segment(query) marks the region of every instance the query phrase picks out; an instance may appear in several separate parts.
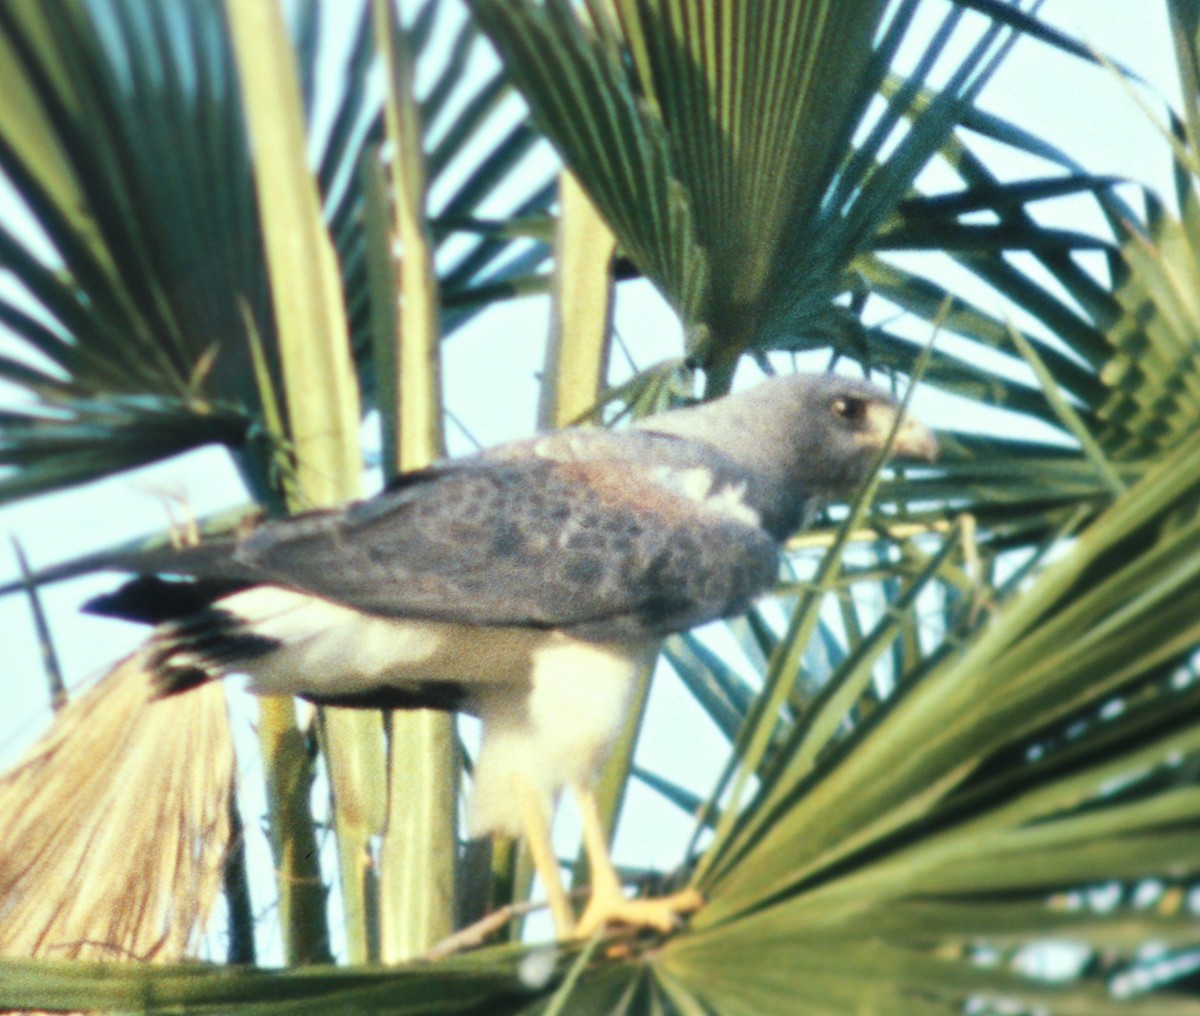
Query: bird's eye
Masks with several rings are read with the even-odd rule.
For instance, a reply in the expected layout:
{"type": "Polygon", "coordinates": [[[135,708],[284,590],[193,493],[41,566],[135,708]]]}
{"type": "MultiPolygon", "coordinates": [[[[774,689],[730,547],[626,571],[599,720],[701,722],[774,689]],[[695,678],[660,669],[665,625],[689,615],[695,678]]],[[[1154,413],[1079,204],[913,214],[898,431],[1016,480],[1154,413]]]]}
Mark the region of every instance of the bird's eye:
{"type": "Polygon", "coordinates": [[[842,396],[835,399],[832,404],[833,412],[838,416],[849,421],[856,421],[862,419],[866,410],[866,404],[862,399],[842,396]]]}

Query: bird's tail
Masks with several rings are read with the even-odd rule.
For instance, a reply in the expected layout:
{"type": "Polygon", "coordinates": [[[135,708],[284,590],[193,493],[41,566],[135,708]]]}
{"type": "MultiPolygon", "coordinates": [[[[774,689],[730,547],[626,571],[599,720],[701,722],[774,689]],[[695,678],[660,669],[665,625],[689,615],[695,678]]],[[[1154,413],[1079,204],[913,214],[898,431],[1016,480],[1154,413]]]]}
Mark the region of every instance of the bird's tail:
{"type": "Polygon", "coordinates": [[[50,728],[14,768],[0,775],[0,956],[84,957],[112,961],[131,959],[180,960],[193,948],[220,889],[229,834],[234,755],[223,689],[214,683],[184,698],[157,699],[144,651],[128,657],[59,712],[50,728]]]}

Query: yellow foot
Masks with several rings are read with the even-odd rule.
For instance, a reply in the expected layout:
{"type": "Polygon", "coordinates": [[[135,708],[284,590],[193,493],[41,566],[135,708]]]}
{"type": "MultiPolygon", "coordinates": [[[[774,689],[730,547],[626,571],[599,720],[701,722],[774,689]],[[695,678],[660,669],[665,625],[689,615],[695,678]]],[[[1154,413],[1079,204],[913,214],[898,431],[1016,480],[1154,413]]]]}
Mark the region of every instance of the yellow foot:
{"type": "Polygon", "coordinates": [[[669,896],[643,899],[627,899],[619,893],[594,892],[574,932],[574,937],[578,939],[590,938],[597,930],[609,924],[617,924],[667,933],[678,928],[682,916],[697,911],[704,903],[703,897],[694,889],[690,888],[669,896]]]}

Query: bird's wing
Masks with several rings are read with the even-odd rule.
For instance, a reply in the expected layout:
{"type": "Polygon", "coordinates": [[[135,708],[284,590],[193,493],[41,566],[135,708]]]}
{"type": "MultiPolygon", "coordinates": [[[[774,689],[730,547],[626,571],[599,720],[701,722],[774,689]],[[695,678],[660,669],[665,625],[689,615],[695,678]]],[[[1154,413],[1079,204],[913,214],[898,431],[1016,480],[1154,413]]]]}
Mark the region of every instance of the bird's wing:
{"type": "Polygon", "coordinates": [[[739,498],[740,485],[678,452],[645,460],[537,455],[532,444],[512,457],[481,457],[414,474],[380,497],[343,508],[265,524],[239,545],[234,555],[235,570],[375,614],[484,625],[568,628],[589,636],[661,634],[739,612],[776,576],[778,548],[739,498]]]}

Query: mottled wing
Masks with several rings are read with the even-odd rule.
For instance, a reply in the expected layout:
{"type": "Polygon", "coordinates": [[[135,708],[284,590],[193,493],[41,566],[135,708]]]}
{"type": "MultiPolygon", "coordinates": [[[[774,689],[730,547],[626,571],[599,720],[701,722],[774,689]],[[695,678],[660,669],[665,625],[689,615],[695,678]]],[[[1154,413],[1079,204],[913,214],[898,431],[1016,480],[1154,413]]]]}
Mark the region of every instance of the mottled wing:
{"type": "Polygon", "coordinates": [[[739,486],[702,467],[608,461],[559,461],[530,456],[511,460],[476,459],[419,474],[388,493],[340,511],[319,513],[262,526],[237,549],[235,563],[261,578],[376,614],[476,624],[565,628],[591,638],[667,633],[742,611],[777,576],[777,548],[738,499],[739,486]]]}

